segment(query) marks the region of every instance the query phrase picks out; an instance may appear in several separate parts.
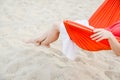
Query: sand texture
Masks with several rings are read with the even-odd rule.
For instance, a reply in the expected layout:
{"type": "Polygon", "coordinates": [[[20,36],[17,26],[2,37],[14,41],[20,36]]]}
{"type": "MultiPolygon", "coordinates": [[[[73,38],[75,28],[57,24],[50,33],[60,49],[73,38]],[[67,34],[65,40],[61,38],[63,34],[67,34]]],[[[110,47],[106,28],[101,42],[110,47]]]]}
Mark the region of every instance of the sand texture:
{"type": "Polygon", "coordinates": [[[32,44],[28,44],[24,43],[24,41],[29,39],[38,37],[40,35],[49,29],[54,23],[58,23],[63,21],[65,19],[75,20],[88,19],[98,7],[104,0],[0,0],[0,80],[120,80],[120,57],[118,57],[111,51],[100,51],[95,53],[89,52],[82,50],[79,51],[79,60],[75,61],[72,61],[68,59],[62,54],[61,50],[62,46],[60,37],[58,41],[51,44],[51,48],[39,47],[32,44]]]}

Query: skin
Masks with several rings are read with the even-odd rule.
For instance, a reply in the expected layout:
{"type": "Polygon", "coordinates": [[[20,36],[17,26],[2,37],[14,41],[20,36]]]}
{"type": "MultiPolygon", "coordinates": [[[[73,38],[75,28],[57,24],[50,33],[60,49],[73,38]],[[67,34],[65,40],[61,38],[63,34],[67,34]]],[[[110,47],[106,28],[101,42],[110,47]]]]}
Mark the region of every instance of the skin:
{"type": "Polygon", "coordinates": [[[59,37],[59,32],[60,34],[59,28],[57,24],[56,24],[54,25],[53,26],[53,27],[41,36],[39,38],[27,41],[26,43],[32,43],[36,45],[37,46],[44,46],[49,48],[51,43],[55,42],[59,37]]]}
{"type": "Polygon", "coordinates": [[[96,41],[97,42],[98,42],[104,39],[108,39],[110,45],[112,50],[114,51],[117,56],[120,56],[120,44],[111,32],[107,30],[103,29],[96,29],[95,28],[94,33],[95,34],[91,35],[91,39],[96,41]]]}
{"type": "MultiPolygon", "coordinates": [[[[96,40],[94,41],[98,42],[104,39],[108,39],[109,42],[112,50],[114,51],[116,55],[120,56],[120,44],[111,32],[107,30],[103,29],[94,29],[94,34],[90,36],[92,40],[96,40]]],[[[59,35],[60,31],[58,25],[54,25],[50,30],[45,33],[40,37],[36,39],[28,41],[27,43],[33,43],[37,45],[38,46],[43,46],[50,47],[50,44],[55,41],[59,38],[59,35]]]]}

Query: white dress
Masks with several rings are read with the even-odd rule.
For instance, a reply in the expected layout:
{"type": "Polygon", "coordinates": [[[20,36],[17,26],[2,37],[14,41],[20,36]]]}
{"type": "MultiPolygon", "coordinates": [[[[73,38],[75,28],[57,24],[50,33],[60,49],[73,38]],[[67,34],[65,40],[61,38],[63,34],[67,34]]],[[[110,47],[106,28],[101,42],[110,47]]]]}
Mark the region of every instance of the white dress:
{"type": "MultiPolygon", "coordinates": [[[[78,49],[80,49],[81,48],[77,48],[79,47],[70,39],[68,34],[63,23],[61,23],[60,28],[60,36],[62,39],[62,51],[65,56],[70,59],[73,60],[77,57],[77,56],[78,51],[77,53],[78,49]]],[[[90,26],[88,21],[86,20],[76,20],[78,21],[74,21],[81,24],[89,28],[94,29],[94,27],[90,26]]]]}

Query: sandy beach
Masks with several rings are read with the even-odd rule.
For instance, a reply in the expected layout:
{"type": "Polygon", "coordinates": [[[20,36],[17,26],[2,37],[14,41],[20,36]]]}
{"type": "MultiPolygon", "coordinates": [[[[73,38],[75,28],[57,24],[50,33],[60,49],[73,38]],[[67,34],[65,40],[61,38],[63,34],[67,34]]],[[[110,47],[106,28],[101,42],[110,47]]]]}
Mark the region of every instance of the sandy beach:
{"type": "Polygon", "coordinates": [[[51,43],[51,48],[47,48],[40,46],[36,46],[33,44],[27,44],[23,41],[38,37],[39,36],[50,28],[51,28],[54,23],[59,23],[66,19],[75,20],[89,19],[90,17],[98,7],[104,0],[0,0],[0,80],[120,80],[120,57],[117,57],[112,51],[108,51],[90,52],[83,50],[79,49],[79,56],[78,54],[79,59],[76,61],[69,60],[64,54],[63,56],[61,49],[62,49],[61,38],[57,41],[52,44],[51,43]]]}

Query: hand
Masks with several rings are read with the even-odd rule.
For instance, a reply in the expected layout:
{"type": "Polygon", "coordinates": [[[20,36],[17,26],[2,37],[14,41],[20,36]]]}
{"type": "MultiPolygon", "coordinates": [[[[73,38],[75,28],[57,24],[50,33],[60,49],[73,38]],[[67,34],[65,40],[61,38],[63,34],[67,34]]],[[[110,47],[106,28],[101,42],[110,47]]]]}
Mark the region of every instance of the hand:
{"type": "Polygon", "coordinates": [[[92,39],[92,40],[96,40],[96,42],[98,42],[105,39],[110,39],[113,35],[110,31],[103,29],[95,29],[93,30],[94,34],[90,36],[92,39]]]}

